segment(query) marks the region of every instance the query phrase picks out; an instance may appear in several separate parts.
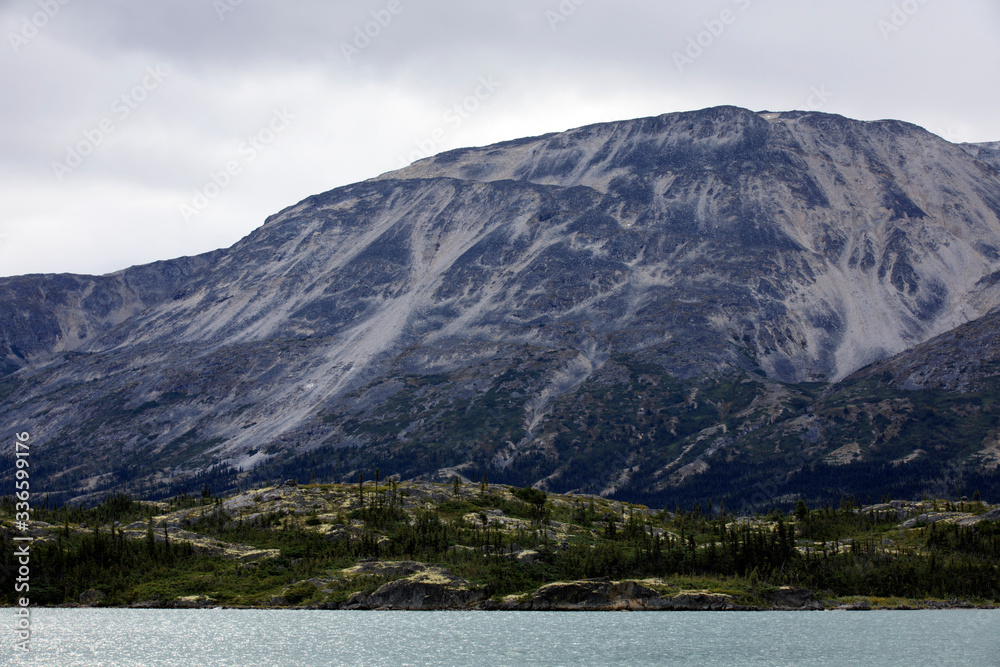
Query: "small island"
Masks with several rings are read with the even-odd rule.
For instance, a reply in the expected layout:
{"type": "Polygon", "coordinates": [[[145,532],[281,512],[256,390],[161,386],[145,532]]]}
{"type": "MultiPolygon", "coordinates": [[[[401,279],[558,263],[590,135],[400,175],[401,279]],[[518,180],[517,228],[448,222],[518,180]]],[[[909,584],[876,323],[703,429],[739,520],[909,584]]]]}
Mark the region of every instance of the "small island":
{"type": "MultiPolygon", "coordinates": [[[[428,610],[767,610],[997,608],[1000,597],[1000,508],[976,499],[907,501],[889,500],[864,506],[846,497],[837,508],[798,506],[753,517],[730,515],[724,507],[659,510],[593,496],[563,495],[455,478],[448,484],[375,479],[351,484],[271,484],[225,497],[214,497],[209,488],[152,503],[117,494],[92,507],[36,507],[26,531],[15,530],[13,498],[0,500],[0,541],[4,578],[15,572],[14,536],[31,536],[31,606],[104,606],[149,608],[258,608],[428,610]]],[[[0,604],[18,604],[12,586],[3,586],[0,604]]]]}

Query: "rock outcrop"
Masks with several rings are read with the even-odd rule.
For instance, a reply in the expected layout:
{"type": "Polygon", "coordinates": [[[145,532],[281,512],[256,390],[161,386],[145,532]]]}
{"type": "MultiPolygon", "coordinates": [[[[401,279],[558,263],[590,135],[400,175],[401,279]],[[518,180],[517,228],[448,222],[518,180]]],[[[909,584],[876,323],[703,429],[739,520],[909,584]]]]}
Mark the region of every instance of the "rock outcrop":
{"type": "Polygon", "coordinates": [[[812,590],[786,586],[778,589],[770,594],[770,601],[775,608],[784,610],[799,609],[811,609],[818,610],[823,609],[823,605],[814,600],[814,593],[812,590]]]}
{"type": "Polygon", "coordinates": [[[370,609],[423,610],[468,609],[485,598],[482,590],[471,586],[467,581],[453,575],[441,568],[427,567],[421,571],[401,579],[386,583],[369,595],[357,594],[348,601],[348,608],[370,609]]]}
{"type": "Polygon", "coordinates": [[[533,593],[528,608],[537,611],[548,611],[593,610],[612,611],[657,608],[663,600],[655,591],[633,581],[615,582],[605,579],[554,583],[543,586],[533,593]]]}
{"type": "Polygon", "coordinates": [[[615,581],[604,578],[598,579],[551,583],[543,586],[525,598],[510,597],[500,602],[488,601],[482,608],[494,610],[547,611],[718,611],[746,609],[734,603],[730,595],[702,591],[683,591],[664,597],[654,589],[639,581],[615,581]]]}
{"type": "Polygon", "coordinates": [[[93,606],[98,603],[106,597],[106,594],[102,591],[94,589],[88,589],[80,594],[79,599],[80,603],[86,605],[93,606]]]}
{"type": "Polygon", "coordinates": [[[959,519],[956,523],[961,526],[968,526],[975,525],[984,521],[1000,522],[1000,508],[997,508],[979,515],[959,519]]]}

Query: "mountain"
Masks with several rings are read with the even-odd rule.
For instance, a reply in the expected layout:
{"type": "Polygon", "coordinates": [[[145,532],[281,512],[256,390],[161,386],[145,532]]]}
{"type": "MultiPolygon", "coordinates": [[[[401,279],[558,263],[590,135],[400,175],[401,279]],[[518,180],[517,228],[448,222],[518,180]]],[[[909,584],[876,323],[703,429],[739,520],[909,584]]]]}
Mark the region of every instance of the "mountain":
{"type": "Polygon", "coordinates": [[[965,143],[959,145],[971,155],[997,169],[1000,169],[1000,142],[986,142],[982,143],[965,143]]]}
{"type": "Polygon", "coordinates": [[[135,267],[104,276],[39,275],[0,279],[0,312],[4,313],[0,336],[0,377],[25,366],[32,360],[56,353],[73,351],[87,342],[88,338],[99,337],[130,317],[171,297],[174,291],[211,263],[220,251],[193,258],[184,258],[135,267]]]}
{"type": "MultiPolygon", "coordinates": [[[[714,495],[745,503],[762,493],[769,502],[833,487],[791,481],[829,473],[842,489],[896,489],[908,493],[947,466],[973,461],[965,444],[893,466],[891,478],[902,479],[899,468],[919,471],[910,487],[855,481],[887,472],[882,457],[832,456],[865,434],[816,426],[817,414],[868,365],[906,352],[993,312],[1000,304],[1000,175],[989,162],[914,125],[894,121],[860,122],[829,114],[718,108],[601,125],[438,155],[395,172],[309,198],[281,212],[229,249],[101,277],[33,276],[0,280],[4,313],[0,349],[7,351],[7,375],[0,382],[0,421],[37,433],[33,478],[53,493],[85,500],[118,488],[150,495],[208,482],[225,488],[273,476],[340,480],[380,471],[408,478],[473,478],[661,502],[714,495]],[[781,494],[752,489],[778,472],[784,474],[781,494]]],[[[878,432],[906,456],[926,447],[889,429],[878,432]]]]}

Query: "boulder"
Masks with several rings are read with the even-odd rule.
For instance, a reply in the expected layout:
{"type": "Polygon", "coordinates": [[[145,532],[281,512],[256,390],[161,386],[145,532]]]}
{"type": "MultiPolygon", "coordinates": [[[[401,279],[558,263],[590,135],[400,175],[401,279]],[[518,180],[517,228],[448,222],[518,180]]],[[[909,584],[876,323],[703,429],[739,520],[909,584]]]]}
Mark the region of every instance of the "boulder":
{"type": "Polygon", "coordinates": [[[540,559],[539,551],[526,549],[518,551],[513,554],[514,558],[519,562],[524,563],[534,563],[540,559]]]}
{"type": "Polygon", "coordinates": [[[901,528],[908,529],[930,524],[949,519],[967,519],[971,517],[969,513],[951,512],[941,512],[937,513],[925,513],[904,522],[900,525],[901,528]]]}
{"type": "Polygon", "coordinates": [[[163,604],[164,607],[175,609],[202,609],[215,607],[220,605],[216,599],[203,595],[191,595],[189,596],[181,596],[168,601],[163,604]]]}
{"type": "Polygon", "coordinates": [[[364,609],[422,610],[459,609],[467,609],[481,601],[485,596],[482,590],[473,587],[466,581],[440,568],[428,568],[422,571],[404,578],[384,584],[370,595],[356,594],[349,599],[349,606],[364,609]]]}
{"type": "Polygon", "coordinates": [[[565,582],[559,582],[543,586],[533,593],[529,602],[518,605],[512,601],[505,601],[506,605],[499,608],[519,607],[526,610],[635,611],[669,610],[680,611],[716,611],[740,609],[729,595],[704,591],[682,591],[672,596],[664,597],[652,589],[636,581],[615,582],[605,578],[565,582]]]}
{"type": "Polygon", "coordinates": [[[346,575],[361,576],[378,576],[390,578],[406,577],[435,568],[424,563],[409,561],[380,561],[373,559],[368,559],[360,562],[354,566],[341,571],[346,575]]]}
{"type": "Polygon", "coordinates": [[[541,611],[556,610],[598,610],[607,611],[656,609],[663,608],[663,598],[655,591],[634,581],[614,582],[606,578],[565,582],[557,582],[543,586],[532,594],[528,608],[541,611]]]}
{"type": "Polygon", "coordinates": [[[90,589],[81,593],[79,597],[80,604],[93,605],[106,597],[106,594],[102,591],[94,589],[90,589]]]}
{"type": "Polygon", "coordinates": [[[769,596],[772,603],[776,608],[783,609],[822,609],[822,605],[813,600],[813,590],[786,586],[782,587],[775,591],[769,596]]]}
{"type": "Polygon", "coordinates": [[[962,526],[973,526],[983,521],[1000,521],[1000,508],[997,508],[983,514],[963,519],[958,521],[958,524],[962,526]]]}
{"type": "Polygon", "coordinates": [[[530,602],[525,602],[515,595],[509,595],[498,601],[496,600],[485,600],[481,606],[481,609],[489,611],[527,611],[531,610],[531,606],[530,602]]]}
{"type": "Polygon", "coordinates": [[[152,599],[135,602],[131,606],[130,604],[131,608],[144,609],[158,609],[164,607],[162,600],[152,599]]]}
{"type": "Polygon", "coordinates": [[[725,594],[700,591],[683,591],[672,596],[663,599],[655,608],[676,611],[721,611],[740,610],[741,608],[734,604],[732,597],[725,594]]]}
{"type": "Polygon", "coordinates": [[[316,609],[325,610],[338,610],[343,607],[343,603],[336,601],[324,601],[315,606],[316,609]]]}
{"type": "Polygon", "coordinates": [[[870,611],[872,608],[870,602],[866,600],[862,600],[853,603],[840,605],[835,608],[836,610],[853,611],[870,611]]]}

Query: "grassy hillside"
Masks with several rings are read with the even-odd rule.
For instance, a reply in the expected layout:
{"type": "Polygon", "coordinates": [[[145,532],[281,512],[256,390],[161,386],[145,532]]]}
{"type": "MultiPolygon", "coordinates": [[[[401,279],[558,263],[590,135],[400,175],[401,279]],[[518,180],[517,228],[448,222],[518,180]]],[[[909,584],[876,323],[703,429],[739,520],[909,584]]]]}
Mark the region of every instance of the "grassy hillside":
{"type": "MultiPolygon", "coordinates": [[[[202,494],[149,503],[116,496],[93,508],[37,508],[31,525],[31,601],[38,604],[93,603],[110,605],[193,606],[197,605],[350,607],[382,591],[394,580],[476,595],[451,599],[449,606],[479,606],[527,599],[548,583],[588,579],[635,580],[664,597],[693,591],[720,594],[733,605],[768,607],[781,586],[814,590],[811,598],[828,607],[863,597],[866,604],[919,606],[959,598],[985,604],[1000,601],[1000,511],[986,503],[934,501],[884,503],[863,508],[846,501],[839,507],[808,508],[803,502],[793,512],[738,519],[719,506],[671,512],[589,496],[556,496],[535,490],[493,485],[369,482],[360,485],[270,485],[226,498],[213,498],[206,487],[202,494]]],[[[12,499],[0,501],[1,573],[14,573],[12,499]]],[[[13,603],[12,586],[2,586],[0,602],[13,603]]]]}

